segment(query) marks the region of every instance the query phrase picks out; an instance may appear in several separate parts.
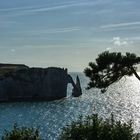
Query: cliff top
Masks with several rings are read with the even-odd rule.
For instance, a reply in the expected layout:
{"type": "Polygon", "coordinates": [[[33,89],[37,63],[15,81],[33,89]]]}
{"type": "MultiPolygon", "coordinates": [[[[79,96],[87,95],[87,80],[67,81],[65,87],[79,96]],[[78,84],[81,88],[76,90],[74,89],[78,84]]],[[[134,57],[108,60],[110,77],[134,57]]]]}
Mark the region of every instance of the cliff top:
{"type": "Polygon", "coordinates": [[[0,63],[0,76],[6,75],[5,74],[10,72],[14,72],[20,69],[25,69],[29,68],[29,67],[23,64],[12,64],[0,63]]]}
{"type": "Polygon", "coordinates": [[[36,71],[41,70],[46,70],[44,69],[50,70],[50,69],[54,71],[55,70],[60,71],[61,70],[66,72],[67,74],[67,69],[56,67],[40,68],[42,67],[31,67],[31,68],[26,65],[22,64],[10,64],[0,63],[0,76],[4,76],[6,74],[14,72],[21,70],[26,70],[24,71],[29,70],[38,70],[36,71]]]}

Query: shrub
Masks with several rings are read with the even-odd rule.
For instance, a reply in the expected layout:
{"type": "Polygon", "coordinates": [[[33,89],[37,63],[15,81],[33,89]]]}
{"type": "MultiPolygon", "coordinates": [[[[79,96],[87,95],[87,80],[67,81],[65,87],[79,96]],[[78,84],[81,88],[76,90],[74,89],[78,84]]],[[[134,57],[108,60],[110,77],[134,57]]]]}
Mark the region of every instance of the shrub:
{"type": "Polygon", "coordinates": [[[16,124],[12,127],[14,128],[10,131],[5,130],[4,135],[3,137],[2,135],[2,140],[41,140],[41,138],[40,138],[38,129],[23,127],[18,127],[16,124]]]}
{"type": "Polygon", "coordinates": [[[122,123],[119,121],[115,121],[113,117],[113,114],[111,118],[104,120],[99,118],[97,114],[94,114],[90,116],[87,116],[84,120],[81,116],[78,121],[72,122],[71,125],[69,125],[63,128],[62,131],[60,138],[60,140],[135,140],[134,134],[132,126],[132,122],[131,121],[127,123],[122,123]]]}

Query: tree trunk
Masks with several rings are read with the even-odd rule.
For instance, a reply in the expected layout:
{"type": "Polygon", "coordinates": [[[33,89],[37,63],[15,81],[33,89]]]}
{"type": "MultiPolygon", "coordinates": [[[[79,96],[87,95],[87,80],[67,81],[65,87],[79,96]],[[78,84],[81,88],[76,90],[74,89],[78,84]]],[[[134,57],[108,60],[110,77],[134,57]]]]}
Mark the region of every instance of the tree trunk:
{"type": "Polygon", "coordinates": [[[133,73],[138,80],[140,80],[140,77],[139,76],[133,67],[130,67],[133,73]]]}

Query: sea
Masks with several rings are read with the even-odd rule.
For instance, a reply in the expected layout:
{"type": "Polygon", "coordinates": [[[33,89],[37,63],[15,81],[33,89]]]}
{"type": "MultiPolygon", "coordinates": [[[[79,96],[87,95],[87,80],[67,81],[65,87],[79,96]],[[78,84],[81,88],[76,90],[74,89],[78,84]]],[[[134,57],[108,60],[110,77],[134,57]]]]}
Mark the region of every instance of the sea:
{"type": "Polygon", "coordinates": [[[140,132],[140,82],[135,76],[127,77],[122,78],[120,81],[114,84],[109,87],[106,93],[101,93],[99,89],[86,90],[87,85],[90,79],[86,78],[83,73],[69,73],[75,81],[77,74],[80,78],[83,94],[79,97],[71,97],[72,90],[72,86],[68,83],[67,93],[67,97],[60,100],[41,102],[26,102],[4,103],[0,103],[0,137],[4,134],[4,129],[11,130],[15,122],[19,126],[35,127],[39,129],[41,137],[45,140],[58,140],[61,133],[63,127],[70,124],[72,121],[76,121],[79,117],[81,115],[84,117],[88,115],[99,113],[97,114],[104,119],[109,118],[113,112],[115,120],[121,120],[122,122],[126,122],[132,120],[133,122],[133,127],[135,132],[138,133],[140,132]]]}

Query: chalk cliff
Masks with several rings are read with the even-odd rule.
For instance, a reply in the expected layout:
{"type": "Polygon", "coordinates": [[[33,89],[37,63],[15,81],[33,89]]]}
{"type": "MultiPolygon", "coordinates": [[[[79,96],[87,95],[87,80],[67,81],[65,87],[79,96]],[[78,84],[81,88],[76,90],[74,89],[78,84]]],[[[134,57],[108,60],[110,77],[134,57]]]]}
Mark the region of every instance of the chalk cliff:
{"type": "Polygon", "coordinates": [[[67,73],[67,69],[63,69],[54,67],[46,68],[29,68],[28,66],[22,65],[16,65],[12,64],[12,65],[5,64],[0,64],[0,101],[22,101],[47,100],[51,100],[60,99],[67,96],[67,87],[68,83],[72,83],[74,89],[72,95],[77,97],[81,95],[82,93],[80,85],[80,81],[78,77],[78,82],[79,83],[75,84],[71,76],[67,73]]]}

